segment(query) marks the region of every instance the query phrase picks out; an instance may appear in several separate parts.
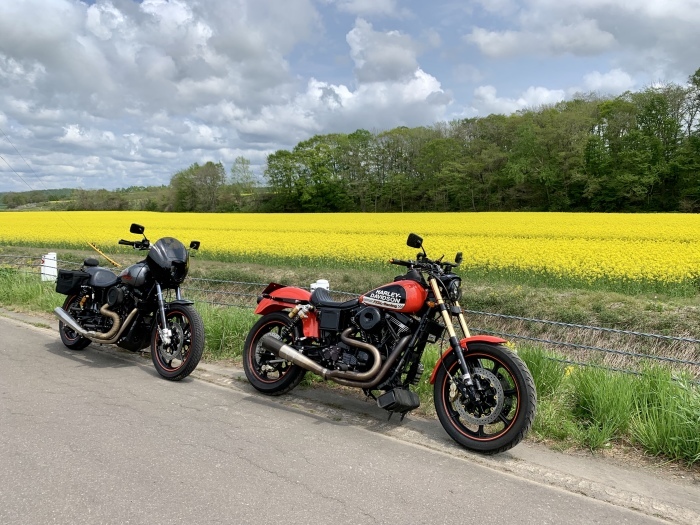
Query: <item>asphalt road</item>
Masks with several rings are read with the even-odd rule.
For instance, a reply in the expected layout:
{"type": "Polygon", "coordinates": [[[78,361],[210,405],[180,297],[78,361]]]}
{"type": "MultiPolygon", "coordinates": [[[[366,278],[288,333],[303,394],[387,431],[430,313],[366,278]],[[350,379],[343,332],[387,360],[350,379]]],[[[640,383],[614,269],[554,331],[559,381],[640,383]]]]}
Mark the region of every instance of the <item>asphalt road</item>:
{"type": "Polygon", "coordinates": [[[92,346],[81,352],[66,350],[55,332],[0,316],[0,524],[89,523],[197,524],[220,523],[307,523],[362,524],[473,523],[524,524],[663,523],[656,518],[493,469],[473,461],[390,437],[340,418],[334,420],[302,403],[296,409],[293,401],[282,404],[255,393],[248,385],[226,388],[191,377],[177,384],[159,378],[150,361],[92,346]]]}

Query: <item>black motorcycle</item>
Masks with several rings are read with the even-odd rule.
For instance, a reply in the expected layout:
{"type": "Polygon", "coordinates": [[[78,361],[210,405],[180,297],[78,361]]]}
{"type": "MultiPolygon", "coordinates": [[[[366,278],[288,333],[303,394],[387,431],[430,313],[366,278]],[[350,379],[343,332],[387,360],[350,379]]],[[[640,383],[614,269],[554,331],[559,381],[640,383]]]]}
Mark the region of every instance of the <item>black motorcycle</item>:
{"type": "MultiPolygon", "coordinates": [[[[62,308],[58,307],[54,311],[59,318],[59,334],[64,345],[73,350],[82,350],[92,342],[103,344],[113,344],[132,351],[138,351],[150,347],[153,364],[160,375],[167,379],[175,381],[185,378],[196,368],[203,353],[205,336],[202,318],[193,307],[193,301],[181,298],[180,286],[187,276],[189,266],[189,252],[181,242],[171,237],[163,237],[152,245],[145,236],[143,225],[132,224],[129,232],[144,236],[140,241],[119,240],[119,244],[132,246],[135,250],[148,250],[146,259],[130,266],[117,275],[108,269],[99,267],[97,259],[87,258],[79,271],[59,270],[56,285],[56,292],[67,296],[62,308]],[[172,300],[166,300],[163,294],[172,289],[176,297],[172,300]]],[[[191,241],[190,249],[198,250],[200,241],[191,241]]]]}

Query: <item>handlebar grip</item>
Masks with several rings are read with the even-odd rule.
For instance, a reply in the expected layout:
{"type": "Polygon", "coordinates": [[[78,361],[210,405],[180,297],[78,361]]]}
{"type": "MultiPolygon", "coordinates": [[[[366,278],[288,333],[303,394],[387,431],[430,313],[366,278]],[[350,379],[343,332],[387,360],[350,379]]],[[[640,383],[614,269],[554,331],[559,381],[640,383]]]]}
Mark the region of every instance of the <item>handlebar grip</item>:
{"type": "Polygon", "coordinates": [[[133,246],[134,244],[134,242],[122,239],[121,238],[118,242],[118,244],[122,245],[126,245],[133,246]]]}
{"type": "Polygon", "coordinates": [[[412,265],[413,265],[413,263],[409,261],[407,261],[393,258],[388,261],[392,264],[400,265],[408,267],[412,265]]]}

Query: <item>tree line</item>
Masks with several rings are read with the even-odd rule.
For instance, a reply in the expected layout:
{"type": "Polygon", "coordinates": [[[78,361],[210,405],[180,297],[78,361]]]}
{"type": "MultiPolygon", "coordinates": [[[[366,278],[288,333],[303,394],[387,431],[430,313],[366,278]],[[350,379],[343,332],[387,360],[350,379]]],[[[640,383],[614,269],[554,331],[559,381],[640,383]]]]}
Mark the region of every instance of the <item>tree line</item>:
{"type": "Polygon", "coordinates": [[[639,92],[627,92],[615,98],[588,95],[533,110],[521,111],[509,116],[490,115],[417,128],[402,127],[379,133],[360,130],[350,134],[318,135],[296,145],[291,151],[281,150],[269,155],[265,172],[269,185],[268,206],[275,211],[466,211],[511,210],[631,212],[636,211],[700,211],[700,68],[685,85],[669,84],[651,86],[639,92]]]}
{"type": "MultiPolygon", "coordinates": [[[[610,98],[588,93],[554,105],[520,111],[511,115],[493,115],[443,122],[427,127],[401,127],[376,133],[361,129],[354,132],[317,135],[288,150],[280,150],[268,155],[262,180],[255,176],[248,159],[238,156],[228,173],[222,163],[193,164],[173,175],[168,186],[113,190],[75,190],[65,209],[137,209],[186,212],[324,212],[347,211],[375,212],[430,211],[596,211],[607,212],[700,211],[700,68],[683,85],[667,83],[610,98]]],[[[16,194],[4,194],[5,206],[12,207],[23,199],[16,194]]]]}

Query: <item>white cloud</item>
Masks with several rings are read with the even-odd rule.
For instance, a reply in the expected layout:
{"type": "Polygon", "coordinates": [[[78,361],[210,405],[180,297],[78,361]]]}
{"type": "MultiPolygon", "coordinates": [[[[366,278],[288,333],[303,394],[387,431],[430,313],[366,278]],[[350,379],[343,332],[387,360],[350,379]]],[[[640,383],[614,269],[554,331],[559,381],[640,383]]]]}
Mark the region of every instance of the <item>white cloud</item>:
{"type": "Polygon", "coordinates": [[[564,23],[556,22],[549,24],[547,28],[535,28],[522,31],[490,31],[477,27],[464,37],[469,42],[476,44],[484,55],[496,58],[506,58],[520,56],[527,54],[559,55],[568,54],[584,56],[589,55],[595,55],[612,49],[616,44],[614,36],[600,29],[596,21],[590,20],[582,20],[570,23],[564,23]]]}
{"type": "Polygon", "coordinates": [[[372,24],[361,18],[355,21],[355,26],[348,34],[346,39],[350,47],[350,53],[355,65],[355,75],[360,83],[368,82],[391,81],[409,78],[418,68],[417,55],[417,46],[409,36],[396,31],[382,32],[374,31],[372,24]]]}
{"type": "MultiPolygon", "coordinates": [[[[229,162],[243,154],[259,169],[269,152],[290,147],[314,134],[351,131],[362,128],[378,131],[400,126],[429,125],[467,108],[462,115],[505,113],[556,102],[580,90],[614,94],[659,80],[682,82],[700,65],[696,55],[700,44],[700,2],[696,0],[656,0],[621,2],[617,0],[448,0],[431,5],[418,0],[117,0],[25,0],[0,2],[0,124],[35,169],[53,183],[63,180],[98,186],[128,186],[131,180],[166,182],[173,173],[194,162],[210,160],[229,162]]],[[[0,140],[0,151],[18,170],[23,163],[7,142],[0,140]]],[[[0,189],[24,189],[7,182],[14,173],[0,165],[0,189]]]]}
{"type": "Polygon", "coordinates": [[[601,73],[597,71],[589,73],[584,76],[585,91],[592,91],[602,93],[618,94],[631,89],[635,86],[635,81],[629,74],[619,69],[614,69],[606,73],[601,73]]]}
{"type": "MultiPolygon", "coordinates": [[[[612,66],[650,76],[655,74],[667,79],[676,79],[698,67],[697,50],[700,46],[700,2],[696,0],[639,0],[624,2],[617,0],[527,0],[519,4],[518,9],[496,9],[486,0],[478,0],[480,7],[491,16],[490,26],[480,24],[468,31],[464,38],[486,56],[491,58],[542,57],[569,55],[576,57],[601,57],[607,52],[612,66]]],[[[513,3],[504,1],[508,7],[513,3]]]]}
{"type": "Polygon", "coordinates": [[[354,15],[365,16],[379,15],[396,16],[403,12],[398,7],[396,0],[325,0],[336,5],[339,11],[347,12],[354,15]]]}
{"type": "Polygon", "coordinates": [[[489,85],[478,87],[474,92],[473,109],[477,114],[486,115],[493,113],[502,114],[508,114],[513,113],[519,110],[530,109],[534,109],[544,105],[556,104],[566,98],[566,93],[562,90],[552,90],[542,87],[530,87],[516,98],[500,97],[498,96],[496,87],[489,85]]]}

